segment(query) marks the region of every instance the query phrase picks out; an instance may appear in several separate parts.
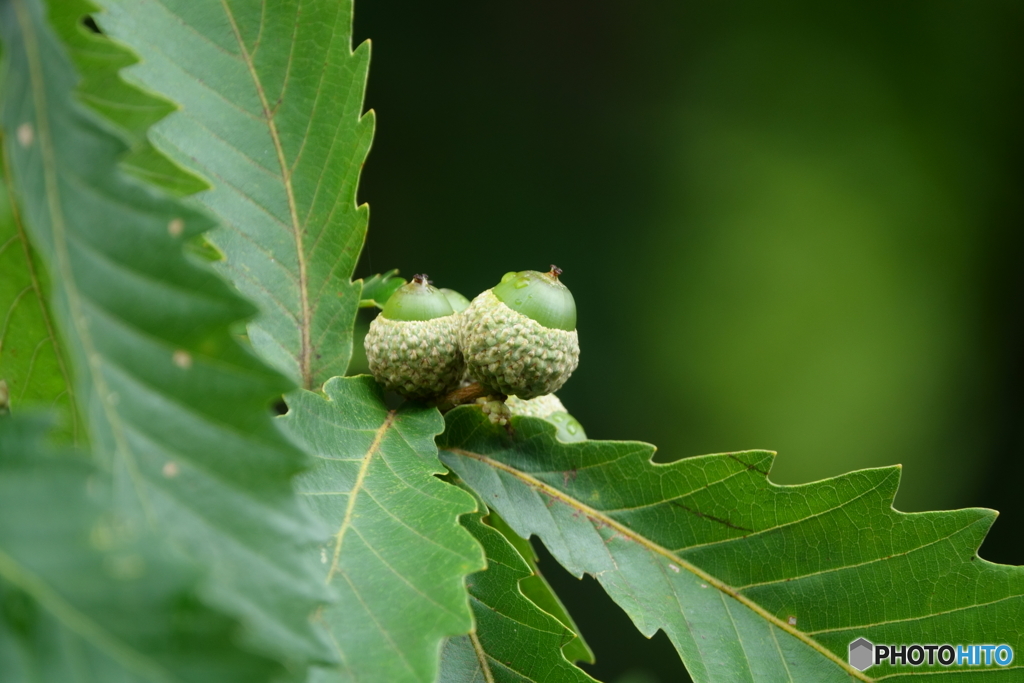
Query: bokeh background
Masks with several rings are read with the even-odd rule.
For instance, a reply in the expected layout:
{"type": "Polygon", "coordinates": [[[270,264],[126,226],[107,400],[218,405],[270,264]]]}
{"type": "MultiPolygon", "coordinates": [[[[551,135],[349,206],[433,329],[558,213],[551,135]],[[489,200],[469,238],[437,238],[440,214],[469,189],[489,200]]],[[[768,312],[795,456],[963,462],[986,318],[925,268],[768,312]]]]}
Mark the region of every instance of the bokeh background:
{"type": "MultiPolygon", "coordinates": [[[[374,41],[367,103],[378,115],[377,135],[363,176],[361,199],[371,204],[370,234],[362,274],[398,267],[407,276],[420,271],[470,297],[495,283],[505,271],[560,265],[577,299],[583,363],[560,395],[593,438],[646,440],[658,444],[660,460],[749,448],[769,448],[780,453],[770,477],[776,483],[799,483],[859,468],[903,463],[903,482],[895,504],[905,511],[980,505],[1003,511],[981,553],[994,561],[1024,563],[1024,268],[1020,265],[1024,239],[1024,3],[1014,0],[922,0],[819,3],[533,0],[500,3],[373,0],[356,6],[356,37],[374,41]]],[[[541,567],[559,589],[599,658],[590,671],[601,680],[646,683],[686,680],[665,636],[645,641],[591,579],[576,582],[547,557],[541,567]]]]}

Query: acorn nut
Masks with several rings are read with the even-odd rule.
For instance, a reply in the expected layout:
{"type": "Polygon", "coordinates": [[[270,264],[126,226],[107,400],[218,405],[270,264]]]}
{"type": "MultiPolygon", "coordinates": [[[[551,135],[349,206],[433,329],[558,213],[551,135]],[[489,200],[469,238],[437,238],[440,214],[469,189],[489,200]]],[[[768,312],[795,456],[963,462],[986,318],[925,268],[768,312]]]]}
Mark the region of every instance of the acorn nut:
{"type": "Polygon", "coordinates": [[[371,322],[364,344],[370,369],[375,378],[386,388],[408,398],[423,399],[446,393],[459,386],[465,367],[464,359],[457,342],[457,317],[444,294],[429,283],[426,275],[416,275],[412,281],[402,286],[388,299],[381,313],[371,322]]]}
{"type": "Polygon", "coordinates": [[[525,400],[554,392],[562,386],[578,365],[579,352],[575,302],[569,290],[559,279],[561,270],[553,265],[550,272],[527,271],[507,273],[498,285],[478,295],[460,315],[459,340],[470,376],[488,389],[525,400]]]}

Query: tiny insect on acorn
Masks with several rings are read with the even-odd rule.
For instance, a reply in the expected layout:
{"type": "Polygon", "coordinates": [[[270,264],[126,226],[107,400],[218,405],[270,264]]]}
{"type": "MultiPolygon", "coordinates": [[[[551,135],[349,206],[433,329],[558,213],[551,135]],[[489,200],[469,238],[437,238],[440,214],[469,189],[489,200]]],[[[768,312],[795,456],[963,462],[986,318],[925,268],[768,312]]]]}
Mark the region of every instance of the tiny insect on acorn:
{"type": "Polygon", "coordinates": [[[387,300],[381,313],[371,323],[364,344],[371,373],[387,389],[411,399],[426,399],[447,393],[458,386],[464,374],[465,363],[457,342],[457,317],[444,293],[431,285],[426,275],[415,275],[412,281],[402,286],[387,300]]]}
{"type": "Polygon", "coordinates": [[[498,285],[478,295],[459,316],[459,341],[470,377],[492,391],[524,399],[528,399],[554,392],[562,386],[578,365],[579,355],[575,302],[568,288],[559,280],[562,270],[552,265],[550,272],[527,271],[507,273],[498,285]]]}

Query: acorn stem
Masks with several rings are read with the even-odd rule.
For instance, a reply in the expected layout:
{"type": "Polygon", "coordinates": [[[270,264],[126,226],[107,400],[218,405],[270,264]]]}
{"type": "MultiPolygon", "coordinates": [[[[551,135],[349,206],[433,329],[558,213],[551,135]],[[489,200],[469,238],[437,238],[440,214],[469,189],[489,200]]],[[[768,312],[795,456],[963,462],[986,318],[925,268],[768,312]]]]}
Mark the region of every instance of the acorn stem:
{"type": "Polygon", "coordinates": [[[490,396],[494,396],[504,401],[507,397],[502,394],[497,394],[485,388],[479,382],[474,382],[467,386],[458,388],[447,394],[436,399],[435,405],[443,414],[460,405],[469,404],[474,402],[479,398],[490,396]]]}
{"type": "Polygon", "coordinates": [[[560,268],[553,264],[551,264],[549,273],[547,273],[557,280],[564,271],[560,268]]]}

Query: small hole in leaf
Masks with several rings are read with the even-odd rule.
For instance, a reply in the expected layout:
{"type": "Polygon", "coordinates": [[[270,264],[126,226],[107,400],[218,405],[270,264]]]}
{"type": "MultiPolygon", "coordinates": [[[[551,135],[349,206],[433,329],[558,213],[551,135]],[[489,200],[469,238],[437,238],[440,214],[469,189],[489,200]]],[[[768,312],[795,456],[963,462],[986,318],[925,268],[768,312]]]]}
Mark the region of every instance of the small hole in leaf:
{"type": "Polygon", "coordinates": [[[103,33],[101,29],[97,25],[92,17],[88,15],[82,18],[82,25],[86,27],[90,31],[96,34],[102,35],[103,33]]]}

